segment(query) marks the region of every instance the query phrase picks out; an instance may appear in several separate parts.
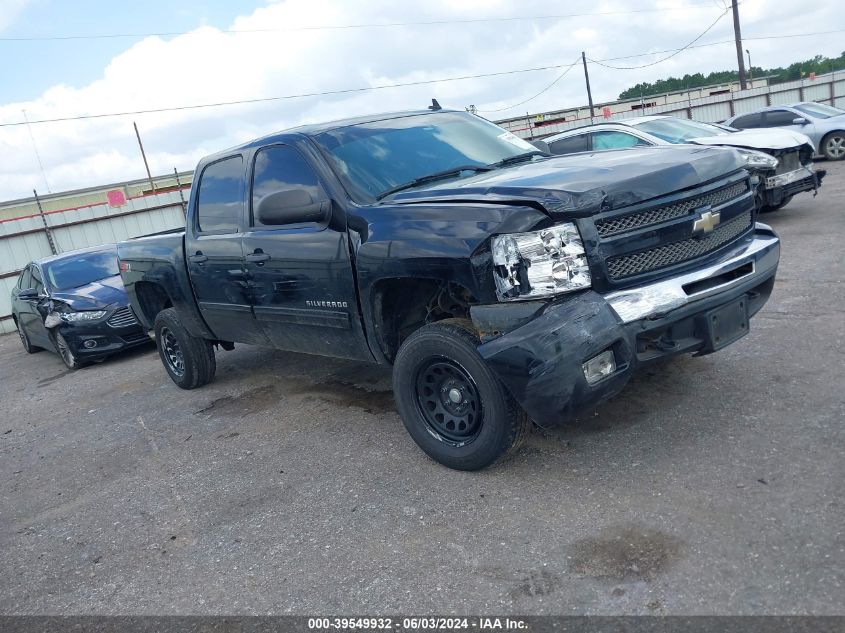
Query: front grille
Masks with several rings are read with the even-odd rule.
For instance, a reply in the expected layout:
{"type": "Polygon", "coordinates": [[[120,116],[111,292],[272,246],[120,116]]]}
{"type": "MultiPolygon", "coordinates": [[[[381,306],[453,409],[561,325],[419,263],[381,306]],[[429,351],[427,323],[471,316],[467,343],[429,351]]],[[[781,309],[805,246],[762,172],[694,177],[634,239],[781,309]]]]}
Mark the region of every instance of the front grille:
{"type": "Polygon", "coordinates": [[[687,261],[711,252],[739,236],[751,226],[752,220],[751,210],[718,227],[714,231],[702,238],[690,238],[636,253],[610,258],[606,262],[608,273],[611,279],[617,280],[687,261]]]}
{"type": "Polygon", "coordinates": [[[800,160],[799,152],[797,151],[787,153],[783,154],[778,157],[778,164],[776,170],[776,174],[788,173],[789,172],[794,171],[802,167],[800,160]]]}
{"type": "Polygon", "coordinates": [[[595,225],[598,233],[602,238],[619,233],[664,222],[691,214],[694,210],[706,205],[718,206],[743,195],[748,191],[748,182],[744,180],[725,187],[687,199],[663,206],[653,208],[643,211],[596,221],[595,225]]]}
{"type": "Polygon", "coordinates": [[[116,310],[107,320],[108,325],[115,328],[121,328],[138,324],[137,320],[129,307],[122,307],[116,310]]]}

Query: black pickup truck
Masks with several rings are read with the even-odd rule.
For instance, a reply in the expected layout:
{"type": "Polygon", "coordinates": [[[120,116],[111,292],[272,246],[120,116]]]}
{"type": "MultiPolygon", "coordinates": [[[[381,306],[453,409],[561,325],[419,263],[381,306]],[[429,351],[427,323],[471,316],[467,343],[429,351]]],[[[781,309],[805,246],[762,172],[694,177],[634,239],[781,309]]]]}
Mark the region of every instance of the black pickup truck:
{"type": "Polygon", "coordinates": [[[743,162],[731,148],[670,146],[553,157],[471,113],[431,109],[304,126],[250,142],[203,159],[196,169],[185,233],[132,240],[119,244],[120,268],[133,310],[144,326],[154,331],[163,365],[177,386],[192,390],[214,379],[216,347],[230,350],[236,342],[393,365],[394,401],[408,432],[428,455],[451,468],[471,470],[488,466],[521,442],[531,420],[545,427],[620,392],[638,365],[677,353],[709,354],[747,334],[750,319],[770,297],[779,258],[779,239],[769,227],[756,222],[752,188],[743,162]]]}

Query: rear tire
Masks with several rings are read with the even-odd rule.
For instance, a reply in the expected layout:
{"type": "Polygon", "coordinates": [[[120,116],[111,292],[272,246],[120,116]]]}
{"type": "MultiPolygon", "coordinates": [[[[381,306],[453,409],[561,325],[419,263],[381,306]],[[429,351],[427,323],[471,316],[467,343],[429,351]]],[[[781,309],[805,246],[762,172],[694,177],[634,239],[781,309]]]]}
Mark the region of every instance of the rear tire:
{"type": "Polygon", "coordinates": [[[828,134],[822,139],[821,146],[821,153],[829,160],[842,160],[845,156],[845,131],[835,131],[828,134]]]}
{"type": "Polygon", "coordinates": [[[440,464],[457,470],[472,471],[485,468],[521,447],[529,427],[528,418],[478,353],[479,338],[466,322],[451,319],[422,327],[411,335],[401,346],[394,362],[393,375],[394,395],[398,411],[409,434],[425,453],[440,464]]]}
{"type": "Polygon", "coordinates": [[[15,322],[22,345],[24,349],[27,354],[33,354],[43,350],[42,348],[32,345],[23,325],[15,320],[15,322]]]}
{"type": "Polygon", "coordinates": [[[192,336],[182,325],[174,308],[169,308],[157,314],[154,325],[156,343],[161,360],[169,376],[178,387],[188,390],[200,387],[212,381],[216,371],[216,360],[212,344],[208,340],[192,336]]]}

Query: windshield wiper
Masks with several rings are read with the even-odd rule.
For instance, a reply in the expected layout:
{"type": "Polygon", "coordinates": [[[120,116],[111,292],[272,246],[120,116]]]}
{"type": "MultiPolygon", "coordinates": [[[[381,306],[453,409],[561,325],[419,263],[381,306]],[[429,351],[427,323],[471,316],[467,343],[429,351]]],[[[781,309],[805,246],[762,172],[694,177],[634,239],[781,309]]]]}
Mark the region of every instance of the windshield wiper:
{"type": "Polygon", "coordinates": [[[505,158],[497,162],[490,164],[489,167],[494,168],[498,168],[520,163],[525,162],[536,156],[548,157],[552,155],[540,149],[528,152],[505,158]]]}
{"type": "Polygon", "coordinates": [[[395,186],[380,193],[375,199],[380,200],[394,193],[426,184],[435,181],[457,176],[466,171],[479,172],[491,171],[495,167],[484,165],[462,165],[417,178],[409,182],[395,186]]]}

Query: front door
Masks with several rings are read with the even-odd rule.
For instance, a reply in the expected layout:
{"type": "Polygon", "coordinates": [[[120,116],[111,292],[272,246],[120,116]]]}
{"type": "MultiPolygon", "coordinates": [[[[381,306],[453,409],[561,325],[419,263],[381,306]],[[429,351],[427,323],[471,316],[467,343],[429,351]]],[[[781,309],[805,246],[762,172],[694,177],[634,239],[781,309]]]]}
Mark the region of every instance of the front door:
{"type": "Polygon", "coordinates": [[[210,164],[203,169],[198,186],[194,225],[186,234],[186,256],[189,275],[201,314],[214,335],[222,340],[267,345],[267,340],[257,327],[252,316],[243,262],[241,225],[243,221],[244,195],[244,165],[242,156],[235,155],[210,164]]]}
{"type": "Polygon", "coordinates": [[[274,347],[281,349],[356,359],[372,359],[365,340],[357,302],[357,294],[344,218],[337,206],[326,224],[310,222],[281,226],[263,226],[255,217],[254,211],[262,198],[281,189],[307,188],[313,199],[327,197],[316,173],[301,154],[288,144],[265,147],[256,153],[251,195],[250,225],[243,238],[243,248],[255,319],[274,347]]]}

